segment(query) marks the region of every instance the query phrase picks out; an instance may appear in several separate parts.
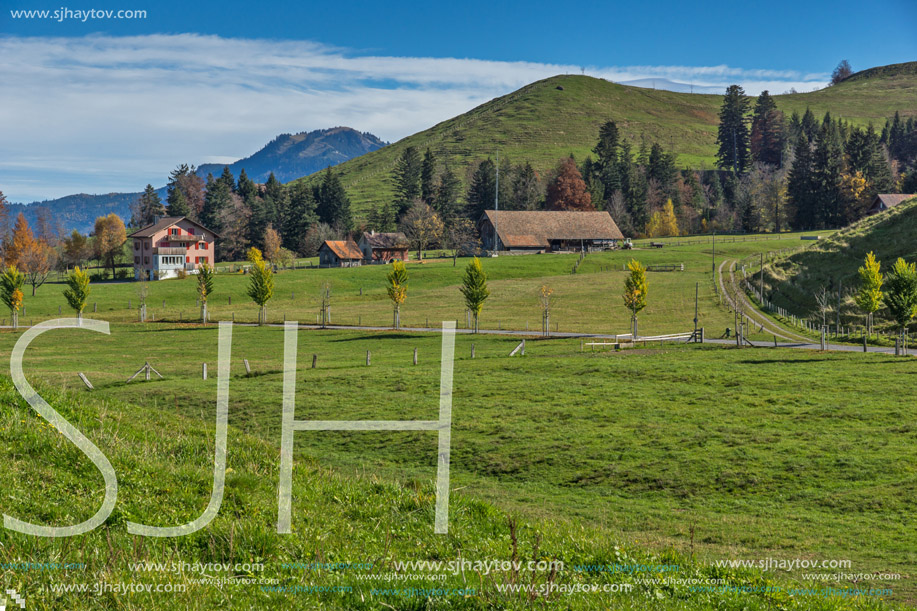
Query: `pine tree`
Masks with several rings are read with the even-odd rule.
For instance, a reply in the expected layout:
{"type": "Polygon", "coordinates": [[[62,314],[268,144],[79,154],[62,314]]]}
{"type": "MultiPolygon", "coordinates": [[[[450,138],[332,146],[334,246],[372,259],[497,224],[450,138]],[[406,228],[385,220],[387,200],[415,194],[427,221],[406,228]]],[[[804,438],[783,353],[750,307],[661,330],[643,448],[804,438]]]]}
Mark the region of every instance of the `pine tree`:
{"type": "Polygon", "coordinates": [[[817,221],[819,227],[835,227],[842,224],[841,174],[844,170],[843,163],[843,156],[841,140],[836,123],[831,118],[827,112],[817,139],[813,159],[813,181],[815,194],[816,208],[818,214],[817,221]]]}
{"type": "Polygon", "coordinates": [[[290,202],[288,190],[275,176],[271,171],[265,185],[265,190],[264,197],[269,214],[269,224],[273,224],[276,227],[283,227],[287,220],[290,202]]]}
{"type": "Polygon", "coordinates": [[[753,161],[764,163],[781,168],[783,155],[786,144],[786,129],[784,115],[776,108],[776,104],[765,89],[756,101],[752,122],[750,138],[750,153],[753,161]]]}
{"type": "Polygon", "coordinates": [[[819,129],[818,122],[810,108],[807,107],[800,123],[800,127],[802,132],[806,137],[810,143],[814,141],[818,133],[819,129]]]}
{"type": "Polygon", "coordinates": [[[134,219],[138,227],[145,227],[154,223],[155,218],[165,216],[166,211],[159,196],[151,184],[148,184],[139,199],[137,206],[138,218],[134,219]]]}
{"type": "Polygon", "coordinates": [[[182,190],[178,188],[175,188],[169,192],[167,200],[168,201],[167,214],[171,217],[186,217],[190,215],[191,210],[188,202],[182,190]]]}
{"type": "Polygon", "coordinates": [[[719,124],[717,141],[719,146],[717,157],[718,167],[726,169],[732,169],[734,173],[743,173],[750,166],[749,143],[749,131],[746,119],[749,107],[749,102],[742,87],[737,85],[732,85],[727,88],[719,115],[719,124]]]}
{"type": "Polygon", "coordinates": [[[224,166],[221,176],[217,180],[223,184],[227,189],[230,193],[235,192],[236,188],[235,179],[233,175],[228,166],[224,166]]]}
{"type": "Polygon", "coordinates": [[[320,222],[325,223],[342,232],[349,232],[353,226],[353,221],[350,201],[338,175],[334,173],[329,166],[323,174],[321,184],[313,191],[316,201],[316,209],[320,222]]]}
{"type": "Polygon", "coordinates": [[[619,131],[614,121],[608,121],[600,127],[598,141],[593,150],[597,157],[598,164],[602,169],[615,166],[618,160],[619,146],[619,131]]]}
{"type": "Polygon", "coordinates": [[[487,276],[483,270],[479,259],[475,256],[466,268],[463,280],[463,284],[460,290],[464,298],[466,307],[471,313],[473,317],[473,332],[477,334],[479,316],[484,304],[490,293],[487,287],[487,276]]]}
{"type": "Polygon", "coordinates": [[[512,184],[512,200],[514,204],[514,209],[521,210],[538,210],[542,192],[539,184],[537,175],[530,163],[526,163],[517,167],[514,173],[512,184]]]}
{"type": "Polygon", "coordinates": [[[476,221],[483,215],[484,211],[494,207],[496,188],[496,168],[494,162],[489,158],[479,163],[472,176],[471,181],[466,198],[468,215],[472,220],[476,221]]]}
{"type": "Polygon", "coordinates": [[[434,201],[432,206],[442,219],[451,219],[458,215],[460,207],[458,200],[461,185],[458,179],[448,164],[440,176],[436,189],[434,201]]]}
{"type": "Polygon", "coordinates": [[[408,146],[403,151],[396,164],[392,177],[396,195],[395,200],[398,216],[404,213],[421,194],[422,159],[414,146],[408,146]]]}
{"type": "Polygon", "coordinates": [[[795,211],[793,224],[796,229],[811,229],[817,226],[818,218],[817,202],[815,196],[815,190],[812,147],[807,137],[803,131],[798,138],[794,150],[794,161],[788,175],[787,196],[795,211]]]}
{"type": "Polygon", "coordinates": [[[656,180],[663,193],[671,198],[676,193],[675,185],[677,177],[677,170],[675,166],[675,159],[674,155],[666,153],[658,143],[653,143],[649,156],[647,170],[647,180],[656,180]]]}
{"type": "Polygon", "coordinates": [[[305,182],[301,181],[291,185],[289,189],[289,212],[282,227],[284,240],[284,247],[292,251],[302,253],[304,249],[304,242],[309,228],[319,220],[316,211],[316,204],[312,190],[305,182]]]}
{"type": "Polygon", "coordinates": [[[247,175],[244,168],[240,172],[236,191],[238,194],[246,204],[257,195],[257,186],[247,175]]]}
{"type": "Polygon", "coordinates": [[[428,147],[424,155],[421,167],[420,182],[421,187],[420,198],[427,204],[431,206],[433,205],[436,193],[436,157],[428,147]]]}
{"type": "Polygon", "coordinates": [[[231,204],[232,192],[226,181],[222,178],[214,180],[209,176],[205,191],[204,207],[201,216],[201,223],[206,227],[219,234],[223,232],[222,211],[228,208],[231,204]]]}

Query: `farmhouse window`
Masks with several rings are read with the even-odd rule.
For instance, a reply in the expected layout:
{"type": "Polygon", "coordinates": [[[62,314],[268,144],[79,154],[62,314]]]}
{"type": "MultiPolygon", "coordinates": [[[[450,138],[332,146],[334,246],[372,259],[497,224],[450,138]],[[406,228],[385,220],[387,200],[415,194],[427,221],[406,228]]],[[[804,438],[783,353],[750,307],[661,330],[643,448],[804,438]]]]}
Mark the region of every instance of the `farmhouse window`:
{"type": "Polygon", "coordinates": [[[140,262],[140,258],[139,256],[135,256],[134,259],[135,264],[139,264],[140,262]]]}

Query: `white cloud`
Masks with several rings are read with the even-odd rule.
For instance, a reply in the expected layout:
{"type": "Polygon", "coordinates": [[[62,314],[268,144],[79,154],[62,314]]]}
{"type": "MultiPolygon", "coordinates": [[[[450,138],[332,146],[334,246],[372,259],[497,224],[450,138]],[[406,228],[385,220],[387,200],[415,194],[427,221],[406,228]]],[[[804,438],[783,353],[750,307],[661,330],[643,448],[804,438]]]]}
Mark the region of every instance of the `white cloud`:
{"type": "MultiPolygon", "coordinates": [[[[159,185],[177,163],[235,159],[249,155],[278,134],[347,124],[392,142],[539,79],[560,73],[580,73],[579,66],[455,58],[362,56],[309,41],[271,41],[184,34],[131,37],[30,38],[0,37],[0,80],[5,86],[4,104],[0,108],[0,188],[15,202],[80,192],[138,190],[148,182],[159,185]]],[[[656,77],[707,87],[722,87],[737,81],[751,94],[767,88],[779,93],[791,87],[807,91],[827,81],[827,75],[770,70],[748,70],[723,66],[588,67],[585,73],[617,81],[656,77]]]]}

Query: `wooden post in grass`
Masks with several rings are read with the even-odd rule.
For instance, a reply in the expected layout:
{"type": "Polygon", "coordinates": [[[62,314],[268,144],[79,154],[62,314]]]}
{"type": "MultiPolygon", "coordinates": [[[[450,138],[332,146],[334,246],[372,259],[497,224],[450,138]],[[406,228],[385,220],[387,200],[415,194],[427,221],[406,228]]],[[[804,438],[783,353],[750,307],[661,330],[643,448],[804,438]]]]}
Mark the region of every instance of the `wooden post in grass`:
{"type": "Polygon", "coordinates": [[[366,366],[370,366],[371,364],[371,351],[367,350],[366,357],[366,366]]]}
{"type": "Polygon", "coordinates": [[[232,306],[232,298],[233,297],[229,296],[228,301],[228,305],[232,306]]]}
{"type": "Polygon", "coordinates": [[[246,375],[251,375],[251,370],[249,361],[243,357],[243,361],[246,372],[246,375]]]}
{"type": "Polygon", "coordinates": [[[97,302],[94,302],[93,311],[94,313],[97,312],[97,302]]]}
{"type": "Polygon", "coordinates": [[[87,378],[81,371],[78,375],[81,380],[86,386],[88,390],[94,390],[94,388],[90,381],[87,378]]]}
{"type": "Polygon", "coordinates": [[[315,369],[317,366],[317,354],[313,354],[312,361],[312,367],[310,368],[315,369]]]}
{"type": "Polygon", "coordinates": [[[413,351],[413,365],[417,366],[418,362],[418,349],[416,346],[413,351]]]}
{"type": "Polygon", "coordinates": [[[865,333],[864,332],[863,339],[863,350],[864,352],[868,352],[867,341],[867,337],[865,333]]]}
{"type": "Polygon", "coordinates": [[[59,313],[58,311],[59,317],[62,313],[62,308],[59,304],[59,313]]]}
{"type": "Polygon", "coordinates": [[[471,348],[471,358],[474,359],[475,357],[475,345],[476,344],[472,343],[471,348]]]}
{"type": "Polygon", "coordinates": [[[205,362],[206,363],[202,363],[202,378],[203,380],[207,380],[207,363],[205,362]]]}

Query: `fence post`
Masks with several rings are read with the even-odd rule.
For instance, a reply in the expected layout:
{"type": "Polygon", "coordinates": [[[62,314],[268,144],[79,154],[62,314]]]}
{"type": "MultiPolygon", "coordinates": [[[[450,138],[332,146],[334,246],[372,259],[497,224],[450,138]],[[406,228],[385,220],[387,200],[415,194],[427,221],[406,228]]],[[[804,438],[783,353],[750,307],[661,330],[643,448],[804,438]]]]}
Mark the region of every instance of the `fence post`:
{"type": "Polygon", "coordinates": [[[366,355],[366,366],[370,366],[371,364],[371,353],[368,349],[366,355]]]}
{"type": "Polygon", "coordinates": [[[418,361],[418,349],[416,346],[413,351],[413,365],[417,365],[418,361]]]}
{"type": "Polygon", "coordinates": [[[202,378],[203,380],[207,380],[207,363],[202,363],[202,378]]]}
{"type": "Polygon", "coordinates": [[[312,363],[312,367],[310,368],[315,369],[317,366],[317,354],[313,354],[312,363]]]}
{"type": "Polygon", "coordinates": [[[475,345],[476,344],[472,343],[471,348],[471,358],[474,359],[475,357],[475,345]]]}

